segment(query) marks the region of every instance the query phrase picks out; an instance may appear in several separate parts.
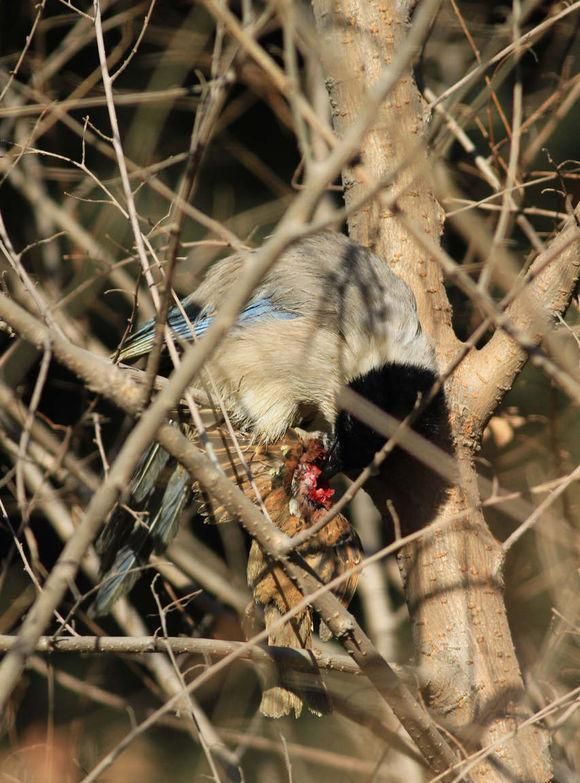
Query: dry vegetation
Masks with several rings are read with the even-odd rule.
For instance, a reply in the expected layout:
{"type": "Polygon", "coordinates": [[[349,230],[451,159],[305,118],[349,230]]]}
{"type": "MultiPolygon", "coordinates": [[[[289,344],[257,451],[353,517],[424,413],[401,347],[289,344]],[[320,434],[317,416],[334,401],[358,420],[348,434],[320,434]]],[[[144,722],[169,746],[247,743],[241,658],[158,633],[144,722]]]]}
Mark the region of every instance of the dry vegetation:
{"type": "MultiPolygon", "coordinates": [[[[456,781],[574,783],[580,774],[578,453],[580,382],[574,296],[580,264],[578,190],[579,2],[414,2],[314,0],[312,7],[288,0],[260,4],[170,0],[43,0],[0,4],[0,270],[0,478],[1,494],[0,649],[8,651],[0,665],[1,781],[87,783],[91,781],[305,781],[456,781]],[[339,227],[386,259],[415,290],[422,322],[437,344],[449,405],[460,478],[442,507],[434,508],[428,474],[408,478],[417,488],[414,506],[397,511],[433,528],[401,540],[378,476],[348,506],[368,554],[351,617],[322,589],[308,599],[342,640],[321,646],[319,667],[335,698],[331,717],[268,721],[259,715],[260,686],[273,659],[290,670],[301,662],[263,647],[263,633],[244,644],[245,554],[252,534],[275,556],[286,546],[249,501],[244,505],[206,458],[164,422],[265,271],[295,238],[326,226],[339,227]],[[154,437],[239,514],[244,525],[213,528],[185,519],[175,545],[147,569],[134,592],[99,625],[84,613],[99,572],[92,542],[128,483],[139,457],[154,437]],[[243,246],[262,247],[252,274],[242,276],[235,300],[226,301],[206,339],[183,354],[178,368],[143,414],[143,386],[108,360],[132,325],[166,309],[170,292],[186,295],[209,263],[243,246]]],[[[297,561],[287,566],[306,595],[318,585],[297,561]]]]}

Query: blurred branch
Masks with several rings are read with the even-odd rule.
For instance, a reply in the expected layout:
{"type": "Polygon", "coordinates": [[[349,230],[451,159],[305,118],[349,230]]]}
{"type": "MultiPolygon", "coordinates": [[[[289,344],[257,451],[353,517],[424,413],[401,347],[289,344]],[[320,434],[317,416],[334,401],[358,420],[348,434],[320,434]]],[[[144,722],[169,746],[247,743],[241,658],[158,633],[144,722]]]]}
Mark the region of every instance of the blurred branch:
{"type": "MultiPolygon", "coordinates": [[[[525,296],[519,296],[511,301],[504,314],[511,326],[507,329],[498,329],[485,347],[467,360],[465,372],[478,379],[475,391],[477,402],[474,412],[481,422],[485,422],[512,384],[515,377],[541,340],[549,331],[557,316],[565,312],[573,295],[580,273],[580,206],[577,206],[574,217],[570,217],[545,250],[537,256],[526,276],[529,282],[525,290],[525,296]]],[[[555,380],[564,385],[565,390],[576,402],[580,404],[580,377],[567,379],[559,372],[555,380]]]]}
{"type": "Polygon", "coordinates": [[[576,1],[561,11],[549,17],[543,22],[535,26],[531,30],[517,38],[510,44],[473,69],[429,104],[428,108],[431,110],[470,82],[484,75],[486,71],[523,47],[531,45],[551,27],[563,18],[580,10],[580,2],[576,1]]]}
{"type": "Polygon", "coordinates": [[[530,517],[521,524],[503,543],[503,550],[507,553],[512,546],[518,541],[521,536],[535,525],[546,511],[562,494],[572,483],[580,479],[580,466],[567,476],[560,480],[559,484],[550,493],[538,506],[530,517]]]}
{"type": "MultiPolygon", "coordinates": [[[[157,93],[153,91],[130,94],[126,93],[115,98],[115,105],[128,106],[156,103],[164,103],[172,99],[191,97],[191,91],[187,88],[175,88],[170,91],[162,90],[157,93]]],[[[61,101],[56,106],[52,107],[53,111],[65,112],[71,110],[107,106],[107,97],[88,97],[61,101]]],[[[50,105],[39,103],[4,108],[0,108],[0,118],[27,117],[43,114],[50,105]]]]}
{"type": "MultiPolygon", "coordinates": [[[[248,648],[246,643],[200,638],[153,636],[77,636],[73,637],[43,636],[38,639],[34,649],[35,653],[73,653],[77,652],[91,654],[140,654],[163,653],[170,649],[174,654],[193,654],[211,658],[220,659],[238,651],[237,659],[260,664],[270,664],[274,661],[292,670],[311,672],[312,668],[312,653],[315,658],[317,667],[321,669],[358,676],[362,675],[360,668],[349,656],[339,655],[329,656],[316,651],[311,653],[300,649],[262,645],[248,648]]],[[[0,652],[7,652],[12,646],[17,637],[8,635],[0,635],[0,652]]],[[[401,667],[395,667],[401,672],[401,667]]]]}

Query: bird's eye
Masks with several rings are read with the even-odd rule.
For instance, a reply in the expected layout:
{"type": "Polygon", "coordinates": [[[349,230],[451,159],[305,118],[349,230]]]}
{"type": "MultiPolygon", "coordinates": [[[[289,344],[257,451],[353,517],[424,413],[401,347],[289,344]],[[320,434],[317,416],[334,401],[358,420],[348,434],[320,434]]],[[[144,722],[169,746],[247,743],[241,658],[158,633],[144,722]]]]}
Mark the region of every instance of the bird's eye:
{"type": "Polygon", "coordinates": [[[320,415],[319,409],[313,404],[305,402],[300,402],[298,409],[298,419],[302,427],[311,431],[315,429],[314,423],[320,415]]]}

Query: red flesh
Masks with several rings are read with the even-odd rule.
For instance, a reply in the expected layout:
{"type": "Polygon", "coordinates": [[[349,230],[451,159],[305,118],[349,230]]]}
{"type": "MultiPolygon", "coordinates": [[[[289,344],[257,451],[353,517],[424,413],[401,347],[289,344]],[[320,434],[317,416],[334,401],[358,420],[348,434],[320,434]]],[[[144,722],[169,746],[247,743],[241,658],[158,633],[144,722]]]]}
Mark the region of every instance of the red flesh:
{"type": "Polygon", "coordinates": [[[336,491],[327,486],[318,486],[318,478],[322,472],[320,468],[313,464],[302,465],[303,469],[302,482],[307,490],[306,495],[309,501],[316,505],[328,508],[332,505],[332,497],[336,491]]]}

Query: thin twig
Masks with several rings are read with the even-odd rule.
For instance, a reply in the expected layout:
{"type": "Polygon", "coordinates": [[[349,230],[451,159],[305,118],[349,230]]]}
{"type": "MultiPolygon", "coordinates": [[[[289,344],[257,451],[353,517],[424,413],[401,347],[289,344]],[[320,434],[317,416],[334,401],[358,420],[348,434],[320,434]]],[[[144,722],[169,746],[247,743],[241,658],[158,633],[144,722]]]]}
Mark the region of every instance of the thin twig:
{"type": "Polygon", "coordinates": [[[504,553],[507,553],[520,538],[539,521],[545,512],[566,490],[572,483],[580,479],[580,465],[567,476],[560,480],[558,486],[552,490],[548,496],[544,499],[530,516],[503,542],[502,547],[504,553]]]}

